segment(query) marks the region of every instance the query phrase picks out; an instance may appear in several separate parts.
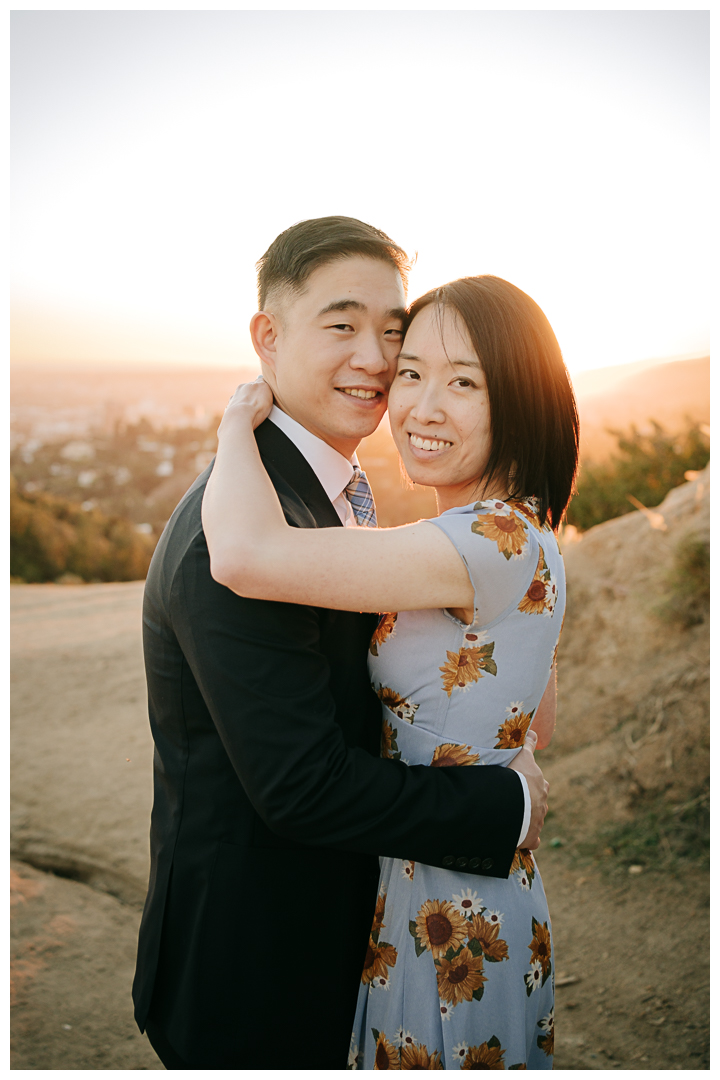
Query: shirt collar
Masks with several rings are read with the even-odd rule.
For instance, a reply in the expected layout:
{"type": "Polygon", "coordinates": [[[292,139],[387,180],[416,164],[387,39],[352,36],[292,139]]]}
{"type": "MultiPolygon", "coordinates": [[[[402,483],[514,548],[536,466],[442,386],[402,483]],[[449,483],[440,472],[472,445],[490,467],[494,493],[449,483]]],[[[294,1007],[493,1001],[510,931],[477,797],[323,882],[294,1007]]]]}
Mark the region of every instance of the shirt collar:
{"type": "Polygon", "coordinates": [[[286,413],[274,405],[268,417],[293,443],[306,460],[316,475],[331,502],[335,501],[352,479],[355,466],[359,467],[357,456],[353,454],[352,461],[348,461],[344,456],[317,436],[310,432],[286,413]]]}

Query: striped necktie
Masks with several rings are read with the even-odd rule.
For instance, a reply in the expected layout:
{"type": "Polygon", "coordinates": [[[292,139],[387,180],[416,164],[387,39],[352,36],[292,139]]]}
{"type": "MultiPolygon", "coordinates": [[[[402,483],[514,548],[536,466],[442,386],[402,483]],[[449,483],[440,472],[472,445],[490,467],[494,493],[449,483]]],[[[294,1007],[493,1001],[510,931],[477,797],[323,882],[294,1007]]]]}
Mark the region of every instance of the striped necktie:
{"type": "Polygon", "coordinates": [[[375,505],[371,489],[365,473],[358,467],[354,467],[353,477],[344,490],[346,496],[353,510],[358,525],[373,527],[377,527],[377,521],[375,505]]]}

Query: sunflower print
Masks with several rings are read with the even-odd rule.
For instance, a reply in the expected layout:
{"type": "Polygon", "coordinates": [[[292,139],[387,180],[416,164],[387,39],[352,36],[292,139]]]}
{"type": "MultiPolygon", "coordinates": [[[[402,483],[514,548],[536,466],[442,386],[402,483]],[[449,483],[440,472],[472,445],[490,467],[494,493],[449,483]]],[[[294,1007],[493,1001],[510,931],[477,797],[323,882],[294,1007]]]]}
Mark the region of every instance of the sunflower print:
{"type": "Polygon", "coordinates": [[[409,723],[413,723],[416,713],[418,709],[418,705],[403,697],[397,692],[391,688],[380,684],[375,691],[382,704],[401,719],[409,723]]]}
{"type": "Polygon", "coordinates": [[[385,927],[384,919],[387,896],[387,892],[380,892],[377,898],[371,933],[376,932],[385,927]]]}
{"type": "Polygon", "coordinates": [[[527,885],[528,889],[532,888],[532,884],[535,874],[535,864],[533,856],[529,849],[516,849],[509,872],[509,876],[516,874],[523,876],[527,879],[527,885]]]}
{"type": "Polygon", "coordinates": [[[376,906],[362,973],[361,980],[364,985],[372,984],[375,979],[380,978],[387,979],[389,969],[397,964],[397,951],[394,946],[386,942],[380,941],[380,932],[385,926],[384,920],[387,895],[385,889],[381,888],[376,900],[376,906]]]}
{"type": "Polygon", "coordinates": [[[499,728],[497,732],[495,748],[502,749],[516,749],[524,745],[526,735],[536,710],[534,709],[528,713],[520,712],[520,706],[511,706],[508,710],[509,716],[499,728]]]}
{"type": "Polygon", "coordinates": [[[369,648],[372,655],[377,657],[379,648],[394,632],[398,616],[398,613],[382,613],[380,620],[371,640],[369,648]]]}
{"type": "Polygon", "coordinates": [[[400,1054],[398,1048],[394,1046],[385,1033],[373,1028],[372,1033],[376,1043],[376,1049],[375,1058],[373,1066],[373,1070],[390,1069],[394,1069],[398,1070],[401,1068],[400,1059],[400,1054]]]}
{"type": "Polygon", "coordinates": [[[383,716],[381,730],[381,747],[380,756],[386,759],[400,760],[401,756],[397,742],[397,731],[383,716]]]}
{"type": "Polygon", "coordinates": [[[402,879],[411,881],[414,880],[415,862],[414,860],[403,860],[402,865],[402,879]]]}
{"type": "MultiPolygon", "coordinates": [[[[494,507],[495,513],[478,514],[477,520],[472,523],[471,530],[475,533],[496,542],[499,551],[508,561],[513,557],[522,556],[528,543],[527,524],[515,512],[505,513],[496,511],[504,511],[507,507],[502,503],[495,503],[494,507]]],[[[477,503],[475,509],[483,509],[483,503],[477,503]]]]}
{"type": "Polygon", "coordinates": [[[376,978],[388,978],[390,968],[395,966],[397,961],[397,951],[393,946],[383,942],[378,943],[374,940],[375,934],[371,934],[367,949],[361,977],[361,981],[365,985],[371,984],[376,978]]]}
{"type": "Polygon", "coordinates": [[[497,676],[497,665],[493,658],[495,643],[491,642],[477,647],[467,647],[461,646],[457,653],[446,651],[447,661],[439,670],[443,676],[443,687],[449,698],[455,688],[462,690],[466,689],[481,678],[485,672],[497,676]]]}
{"type": "Polygon", "coordinates": [[[531,964],[538,962],[542,969],[542,980],[543,986],[551,971],[551,943],[550,932],[546,922],[541,924],[533,917],[532,921],[533,939],[528,947],[531,951],[531,964]]]}
{"type": "Polygon", "coordinates": [[[444,743],[437,746],[434,751],[430,766],[435,767],[460,766],[467,766],[476,764],[479,759],[479,754],[473,754],[469,753],[470,747],[465,744],[444,743]]]}
{"type": "Polygon", "coordinates": [[[444,1068],[442,1063],[440,1050],[436,1050],[430,1055],[425,1044],[414,1044],[403,1045],[400,1052],[401,1058],[401,1069],[410,1069],[441,1070],[444,1068]]]}
{"type": "Polygon", "coordinates": [[[540,547],[538,562],[533,579],[526,593],[519,603],[518,608],[521,612],[529,614],[542,614],[546,612],[552,615],[557,597],[557,587],[547,566],[542,546],[540,547]]]}
{"type": "Polygon", "coordinates": [[[521,514],[533,525],[539,530],[543,528],[548,529],[550,524],[546,522],[545,526],[541,526],[538,512],[539,508],[537,500],[532,497],[525,499],[507,499],[507,505],[511,507],[517,512],[521,514]]]}
{"type": "Polygon", "coordinates": [[[484,962],[481,955],[475,955],[470,948],[464,947],[456,955],[451,949],[446,956],[436,961],[438,993],[441,1000],[454,1007],[466,1001],[480,1000],[483,993],[483,983],[487,981],[483,973],[484,962]]]}
{"type": "Polygon", "coordinates": [[[469,1047],[464,1057],[461,1069],[486,1069],[505,1070],[505,1065],[502,1059],[505,1053],[498,1038],[494,1036],[489,1040],[479,1045],[469,1047]]]}
{"type": "Polygon", "coordinates": [[[416,920],[410,922],[409,926],[410,932],[415,939],[416,952],[419,957],[425,950],[430,950],[434,958],[438,959],[449,950],[461,947],[467,936],[468,922],[456,909],[450,901],[428,899],[419,910],[416,920]]]}
{"type": "Polygon", "coordinates": [[[537,1025],[545,1033],[537,1037],[537,1045],[548,1057],[554,1055],[554,1008],[552,1008],[549,1014],[541,1019],[537,1025]]]}
{"type": "Polygon", "coordinates": [[[509,959],[507,942],[499,937],[500,924],[491,922],[485,919],[482,914],[474,914],[470,920],[471,924],[468,933],[468,946],[473,941],[477,942],[486,960],[492,962],[499,962],[509,959]]]}

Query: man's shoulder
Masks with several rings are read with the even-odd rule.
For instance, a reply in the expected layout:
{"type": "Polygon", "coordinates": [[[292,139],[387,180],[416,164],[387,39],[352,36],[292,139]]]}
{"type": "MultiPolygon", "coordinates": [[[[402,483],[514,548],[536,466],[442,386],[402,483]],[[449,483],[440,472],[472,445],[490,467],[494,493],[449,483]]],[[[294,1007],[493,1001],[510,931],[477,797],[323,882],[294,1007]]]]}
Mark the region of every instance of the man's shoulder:
{"type": "Polygon", "coordinates": [[[338,526],[342,524],[321,482],[309,463],[290,438],[268,419],[256,429],[255,435],[261,457],[276,490],[288,522],[297,527],[312,528],[338,526]]]}

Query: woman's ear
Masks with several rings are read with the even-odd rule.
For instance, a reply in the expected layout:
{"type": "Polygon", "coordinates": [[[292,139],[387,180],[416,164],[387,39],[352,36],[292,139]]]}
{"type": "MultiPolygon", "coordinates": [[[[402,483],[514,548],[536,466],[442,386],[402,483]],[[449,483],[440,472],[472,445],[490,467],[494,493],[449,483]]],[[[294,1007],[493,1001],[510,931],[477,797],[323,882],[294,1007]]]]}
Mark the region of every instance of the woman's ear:
{"type": "Polygon", "coordinates": [[[249,328],[253,346],[260,360],[274,373],[276,369],[276,349],[278,333],[278,325],[275,315],[267,312],[259,311],[252,317],[249,328]]]}

